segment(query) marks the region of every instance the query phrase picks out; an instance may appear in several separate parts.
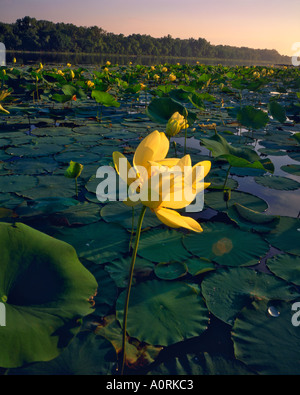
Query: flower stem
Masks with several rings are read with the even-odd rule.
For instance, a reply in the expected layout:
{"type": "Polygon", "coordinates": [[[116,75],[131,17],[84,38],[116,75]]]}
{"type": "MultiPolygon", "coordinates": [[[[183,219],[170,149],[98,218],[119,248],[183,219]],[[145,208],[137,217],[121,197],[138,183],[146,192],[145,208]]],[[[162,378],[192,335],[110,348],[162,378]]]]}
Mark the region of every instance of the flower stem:
{"type": "Polygon", "coordinates": [[[131,250],[132,243],[134,231],[134,225],[135,213],[133,205],[132,207],[132,224],[131,233],[129,245],[129,253],[131,250]]]}
{"type": "Polygon", "coordinates": [[[143,205],[138,222],[134,247],[132,255],[131,263],[128,282],[124,308],[123,324],[122,345],[121,369],[121,376],[124,372],[125,361],[126,357],[126,339],[127,319],[128,311],[130,294],[133,276],[134,267],[136,259],[137,252],[141,233],[142,224],[145,213],[147,207],[143,205]]]}

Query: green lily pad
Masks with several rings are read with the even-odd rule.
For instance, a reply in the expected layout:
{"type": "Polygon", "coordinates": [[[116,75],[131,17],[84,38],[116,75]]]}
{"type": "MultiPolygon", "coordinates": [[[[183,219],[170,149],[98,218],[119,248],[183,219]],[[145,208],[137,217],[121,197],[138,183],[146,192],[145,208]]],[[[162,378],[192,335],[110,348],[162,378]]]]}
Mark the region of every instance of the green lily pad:
{"type": "MultiPolygon", "coordinates": [[[[163,363],[148,373],[150,375],[169,375],[180,376],[187,375],[191,376],[218,375],[253,375],[254,373],[249,370],[243,363],[234,359],[230,359],[220,355],[212,355],[206,352],[198,355],[188,354],[181,357],[172,358],[163,363]]],[[[184,387],[188,389],[189,385],[188,384],[184,387]]]]}
{"type": "Polygon", "coordinates": [[[300,176],[300,165],[290,164],[291,165],[287,165],[281,166],[281,170],[282,170],[290,174],[297,175],[295,176],[300,176]]]}
{"type": "MultiPolygon", "coordinates": [[[[112,261],[106,264],[105,269],[110,275],[117,285],[118,287],[123,288],[127,286],[128,281],[131,262],[131,256],[124,258],[123,257],[112,261]]],[[[137,257],[135,263],[133,275],[132,284],[135,284],[137,280],[142,279],[149,276],[153,272],[154,264],[148,260],[137,257]]]]}
{"type": "Polygon", "coordinates": [[[278,224],[275,229],[274,229],[268,234],[264,236],[265,238],[272,246],[285,252],[297,255],[300,255],[300,242],[299,244],[300,236],[300,219],[297,219],[289,217],[280,217],[280,220],[278,224]]]}
{"type": "Polygon", "coordinates": [[[128,252],[129,240],[129,234],[120,226],[113,224],[108,224],[103,221],[74,228],[68,228],[58,231],[55,237],[68,243],[74,246],[80,258],[85,258],[99,264],[105,263],[117,258],[124,253],[128,252]]]}
{"type": "MultiPolygon", "coordinates": [[[[130,336],[154,345],[158,345],[167,346],[180,341],[199,335],[206,330],[208,322],[208,311],[199,293],[192,287],[184,283],[159,280],[151,280],[132,287],[129,305],[127,327],[127,331],[130,336]]],[[[117,309],[117,318],[122,325],[125,294],[125,290],[117,300],[116,311],[117,309]]]]}
{"type": "MultiPolygon", "coordinates": [[[[101,216],[106,222],[110,222],[117,223],[127,229],[132,229],[132,221],[133,211],[132,207],[129,207],[122,202],[110,202],[104,206],[101,210],[101,216]]],[[[146,210],[142,225],[143,229],[147,227],[155,227],[161,224],[156,215],[149,210],[146,210]]],[[[141,203],[140,205],[134,207],[134,229],[136,229],[138,221],[142,207],[141,203]]]]}
{"type": "Polygon", "coordinates": [[[159,278],[165,280],[174,280],[183,276],[187,273],[187,267],[185,263],[183,262],[163,262],[157,264],[154,269],[155,275],[159,278]]]}
{"type": "Polygon", "coordinates": [[[6,176],[0,176],[0,191],[3,193],[9,192],[10,193],[16,192],[20,193],[26,190],[34,187],[38,184],[38,180],[37,177],[33,176],[25,175],[8,175],[6,176]]]}
{"type": "Polygon", "coordinates": [[[256,177],[254,178],[255,182],[261,185],[272,189],[281,190],[295,190],[299,188],[300,188],[300,183],[292,179],[291,179],[284,177],[271,175],[269,176],[262,176],[256,177]]]}
{"type": "Polygon", "coordinates": [[[300,334],[299,327],[293,325],[291,321],[293,315],[292,306],[292,302],[287,302],[283,301],[274,303],[264,300],[262,301],[254,301],[251,305],[244,308],[235,321],[232,332],[232,337],[234,345],[235,356],[246,364],[252,369],[262,375],[300,375],[300,357],[299,353],[300,341],[300,334]]]}
{"type": "Polygon", "coordinates": [[[96,280],[84,267],[79,261],[74,249],[69,245],[20,223],[13,225],[1,223],[0,228],[1,238],[1,262],[0,293],[2,301],[5,300],[6,312],[6,327],[0,327],[0,341],[1,347],[0,366],[8,368],[17,367],[37,361],[47,361],[56,357],[68,344],[73,336],[79,329],[78,318],[92,313],[91,303],[89,301],[93,296],[97,288],[96,280]],[[14,348],[17,343],[19,348],[14,348]],[[16,349],[12,354],[12,349],[16,349]]]}
{"type": "Polygon", "coordinates": [[[208,274],[201,283],[202,293],[208,308],[215,316],[228,324],[232,325],[234,320],[241,309],[247,305],[253,300],[272,300],[276,299],[281,300],[292,300],[299,296],[294,286],[274,276],[247,268],[223,268],[208,274]]]}
{"type": "Polygon", "coordinates": [[[54,144],[40,143],[36,143],[38,144],[29,144],[19,147],[11,147],[6,150],[6,154],[7,153],[13,156],[28,157],[30,158],[48,156],[54,154],[56,154],[61,151],[64,147],[62,145],[54,144]]]}
{"type": "Polygon", "coordinates": [[[182,238],[183,234],[175,230],[165,229],[152,229],[141,234],[138,251],[138,255],[153,262],[167,262],[179,260],[184,260],[190,257],[189,253],[184,247],[182,243],[182,238]]]}
{"type": "Polygon", "coordinates": [[[50,198],[55,197],[72,198],[74,194],[75,196],[74,180],[65,178],[64,176],[48,175],[41,176],[37,176],[38,184],[36,187],[31,189],[30,187],[25,188],[20,191],[18,191],[21,195],[30,199],[37,200],[41,198],[50,198]]]}
{"type": "Polygon", "coordinates": [[[238,226],[243,230],[254,230],[260,232],[269,232],[276,227],[279,221],[279,216],[275,216],[267,215],[251,210],[237,203],[236,203],[228,209],[227,213],[231,220],[237,223],[238,226]]]}
{"type": "Polygon", "coordinates": [[[272,272],[277,276],[296,285],[300,285],[300,256],[298,256],[287,254],[278,254],[267,260],[267,266],[270,270],[272,272]]]}
{"type": "Polygon", "coordinates": [[[4,164],[4,169],[11,171],[16,174],[25,175],[35,175],[49,173],[55,170],[58,166],[57,162],[52,159],[53,158],[47,157],[44,157],[36,159],[28,158],[23,158],[19,160],[11,161],[4,164]]]}
{"type": "Polygon", "coordinates": [[[50,375],[61,375],[73,376],[82,375],[113,375],[114,367],[117,361],[117,357],[116,352],[112,344],[102,336],[86,331],[83,331],[78,334],[67,348],[56,358],[49,362],[42,362],[33,364],[27,367],[16,369],[10,369],[8,375],[50,375]]]}
{"type": "Polygon", "coordinates": [[[221,265],[230,266],[251,266],[257,264],[269,249],[269,245],[257,234],[243,231],[232,225],[219,222],[202,223],[203,233],[196,233],[184,236],[183,243],[187,250],[192,254],[205,259],[215,262],[221,265]]]}
{"type": "Polygon", "coordinates": [[[189,273],[194,276],[213,270],[215,270],[215,265],[211,262],[209,260],[198,258],[191,258],[187,260],[186,259],[185,263],[188,269],[188,273],[189,273]]]}
{"type": "MultiPolygon", "coordinates": [[[[227,203],[230,208],[233,204],[238,203],[252,210],[259,212],[263,212],[268,208],[268,204],[262,199],[249,193],[237,191],[231,191],[231,198],[227,203]]],[[[213,209],[220,211],[227,211],[226,203],[223,199],[223,191],[210,191],[209,193],[205,193],[204,197],[205,205],[213,209]]]]}

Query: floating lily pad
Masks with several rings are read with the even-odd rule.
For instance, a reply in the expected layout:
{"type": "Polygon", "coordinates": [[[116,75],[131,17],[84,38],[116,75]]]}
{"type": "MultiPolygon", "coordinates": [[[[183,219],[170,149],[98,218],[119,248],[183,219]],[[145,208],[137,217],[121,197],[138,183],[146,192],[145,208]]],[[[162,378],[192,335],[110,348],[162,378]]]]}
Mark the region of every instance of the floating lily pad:
{"type": "Polygon", "coordinates": [[[27,367],[16,369],[10,369],[9,375],[65,375],[69,376],[84,375],[109,375],[113,374],[115,365],[117,361],[116,351],[111,343],[102,336],[86,331],[81,331],[75,338],[67,348],[56,358],[49,362],[42,362],[33,364],[27,367]]]}
{"type": "Polygon", "coordinates": [[[297,175],[295,176],[300,176],[300,165],[290,164],[291,165],[287,165],[281,166],[281,170],[282,170],[290,174],[297,175]]]}
{"type": "Polygon", "coordinates": [[[264,300],[262,301],[254,301],[251,305],[244,308],[235,321],[232,332],[232,336],[236,358],[242,361],[255,371],[263,375],[300,375],[300,357],[299,353],[300,341],[300,334],[299,327],[293,325],[291,321],[294,312],[291,310],[293,303],[283,301],[274,303],[264,300]],[[277,310],[277,314],[269,314],[273,307],[277,310]]]}
{"type": "Polygon", "coordinates": [[[300,188],[300,183],[294,180],[285,177],[277,176],[269,175],[271,176],[264,176],[256,177],[254,178],[255,182],[261,185],[272,189],[281,190],[295,190],[299,188],[300,188]]]}
{"type": "Polygon", "coordinates": [[[164,280],[173,280],[179,278],[183,276],[187,273],[187,267],[185,263],[183,262],[165,262],[167,263],[161,262],[163,263],[159,263],[155,266],[154,271],[157,277],[164,280]]]}
{"type": "Polygon", "coordinates": [[[277,276],[296,285],[300,285],[300,257],[298,256],[287,254],[278,254],[267,260],[267,265],[270,270],[277,276]]]}
{"type": "Polygon", "coordinates": [[[243,230],[254,230],[260,232],[269,232],[276,227],[279,221],[279,216],[275,216],[267,215],[254,211],[243,206],[237,203],[236,203],[230,207],[227,212],[228,216],[243,230]]]}
{"type": "Polygon", "coordinates": [[[6,150],[7,153],[14,156],[26,157],[30,157],[30,158],[47,156],[58,153],[59,152],[64,148],[62,145],[54,144],[41,143],[37,144],[27,144],[23,146],[19,147],[11,147],[6,150]]]}
{"type": "MultiPolygon", "coordinates": [[[[230,359],[220,355],[212,355],[208,353],[201,353],[203,354],[194,355],[190,354],[183,356],[169,359],[148,373],[150,375],[169,375],[180,376],[187,375],[191,376],[193,375],[197,376],[210,375],[253,375],[254,373],[249,370],[243,363],[234,359],[230,359]]],[[[188,389],[188,385],[184,388],[188,389]]]]}
{"type": "Polygon", "coordinates": [[[179,260],[184,260],[190,257],[189,253],[184,247],[182,243],[182,238],[183,234],[177,231],[173,230],[153,229],[141,234],[138,251],[138,255],[153,262],[167,262],[179,260]]]}
{"type": "Polygon", "coordinates": [[[0,176],[0,191],[3,193],[9,192],[10,193],[16,192],[20,193],[26,190],[34,187],[38,184],[38,180],[37,177],[33,176],[25,175],[9,175],[7,176],[0,176]]]}
{"type": "Polygon", "coordinates": [[[47,157],[44,157],[36,159],[28,158],[24,158],[17,160],[8,162],[4,164],[5,169],[9,170],[16,174],[27,175],[35,175],[40,174],[49,173],[55,170],[58,166],[57,162],[51,158],[47,157]]]}
{"type": "MultiPolygon", "coordinates": [[[[172,282],[160,280],[151,280],[132,287],[129,305],[127,327],[127,331],[130,336],[154,345],[158,345],[167,346],[180,341],[199,335],[206,330],[208,322],[208,311],[200,295],[195,289],[188,285],[180,282],[172,282]]],[[[117,318],[122,325],[125,295],[124,291],[118,299],[116,307],[117,313],[117,318]]]]}
{"type": "Polygon", "coordinates": [[[299,296],[294,286],[274,276],[247,268],[227,268],[225,269],[219,269],[207,275],[201,283],[202,292],[208,308],[215,316],[228,324],[232,325],[239,311],[253,300],[271,300],[275,299],[282,300],[292,300],[299,296]]]}
{"type": "MultiPolygon", "coordinates": [[[[248,208],[258,212],[263,212],[268,208],[268,204],[262,199],[249,193],[237,191],[232,191],[230,200],[227,202],[229,207],[236,203],[238,203],[248,208]]],[[[223,191],[210,191],[209,193],[205,193],[204,197],[205,205],[219,211],[227,211],[226,203],[223,198],[223,191]]]]}
{"type": "MultiPolygon", "coordinates": [[[[105,269],[110,275],[114,280],[118,287],[123,288],[127,286],[128,281],[131,262],[131,255],[130,257],[122,258],[117,259],[110,262],[105,266],[105,269]]],[[[137,257],[135,263],[133,275],[132,284],[135,284],[137,279],[142,279],[152,273],[154,268],[154,264],[148,260],[137,257]]]]}
{"type": "Polygon", "coordinates": [[[297,255],[300,255],[300,219],[297,219],[289,217],[280,217],[280,220],[276,228],[272,230],[269,234],[265,235],[265,238],[272,246],[285,252],[297,255]]]}
{"type": "Polygon", "coordinates": [[[30,187],[25,188],[18,192],[23,196],[34,200],[38,200],[41,198],[47,198],[56,197],[71,198],[75,195],[75,191],[74,180],[68,179],[62,176],[50,175],[45,175],[41,176],[37,176],[38,184],[35,188],[30,189],[30,187]]]}
{"type": "Polygon", "coordinates": [[[192,254],[197,256],[217,263],[221,265],[230,266],[251,266],[257,264],[269,249],[269,245],[257,234],[243,231],[232,225],[219,222],[202,223],[203,233],[196,233],[184,236],[183,243],[187,250],[192,254]]]}
{"type": "Polygon", "coordinates": [[[215,265],[211,262],[209,260],[198,258],[191,258],[184,262],[186,264],[188,269],[188,273],[189,273],[194,276],[213,270],[215,270],[215,265]]]}
{"type": "Polygon", "coordinates": [[[20,223],[13,225],[1,223],[0,228],[1,238],[1,265],[0,290],[1,300],[5,301],[6,311],[6,326],[0,328],[0,341],[1,345],[0,366],[8,368],[21,366],[26,363],[31,363],[37,361],[47,361],[56,357],[68,344],[79,328],[77,321],[79,317],[93,313],[89,300],[95,293],[97,286],[96,280],[84,267],[79,261],[74,249],[69,245],[20,223]],[[19,347],[13,354],[11,351],[17,343],[19,347]]]}
{"type": "Polygon", "coordinates": [[[108,224],[102,221],[96,223],[84,226],[73,228],[67,228],[59,231],[55,236],[59,239],[71,244],[76,248],[77,253],[80,258],[85,258],[99,264],[105,263],[117,258],[124,253],[128,252],[129,240],[129,234],[120,226],[113,224],[108,224]]]}
{"type": "MultiPolygon", "coordinates": [[[[132,229],[132,224],[133,208],[126,205],[122,202],[110,202],[104,206],[101,210],[101,217],[107,222],[111,222],[118,223],[124,227],[128,229],[132,229]]],[[[161,223],[156,216],[156,215],[149,210],[146,210],[142,225],[142,228],[150,227],[154,227],[160,225],[161,223]]],[[[136,229],[139,217],[142,209],[142,204],[134,207],[134,229],[136,229]]]]}

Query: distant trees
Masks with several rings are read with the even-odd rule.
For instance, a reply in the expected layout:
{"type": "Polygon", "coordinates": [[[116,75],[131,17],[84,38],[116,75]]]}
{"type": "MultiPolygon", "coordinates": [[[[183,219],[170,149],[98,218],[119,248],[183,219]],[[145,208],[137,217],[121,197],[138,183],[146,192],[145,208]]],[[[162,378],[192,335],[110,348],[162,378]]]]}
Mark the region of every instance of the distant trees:
{"type": "Polygon", "coordinates": [[[88,27],[79,27],[72,24],[60,23],[54,23],[43,20],[38,20],[27,16],[14,22],[16,23],[9,24],[0,22],[0,42],[4,42],[8,50],[39,51],[83,53],[141,55],[185,57],[206,58],[235,59],[246,59],[252,61],[267,61],[275,63],[279,63],[288,60],[287,57],[283,57],[275,50],[261,50],[244,47],[236,47],[224,45],[211,45],[208,41],[203,38],[193,38],[185,39],[173,38],[169,35],[161,38],[154,38],[148,35],[134,34],[127,36],[120,34],[108,33],[101,28],[96,26],[88,27]]]}

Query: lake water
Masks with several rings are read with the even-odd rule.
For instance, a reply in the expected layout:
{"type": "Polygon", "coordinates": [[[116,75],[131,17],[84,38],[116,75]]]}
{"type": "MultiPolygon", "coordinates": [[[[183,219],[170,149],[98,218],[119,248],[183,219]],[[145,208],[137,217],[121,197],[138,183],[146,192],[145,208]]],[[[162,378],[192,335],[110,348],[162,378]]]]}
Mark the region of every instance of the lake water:
{"type": "Polygon", "coordinates": [[[233,66],[238,65],[242,66],[257,65],[271,65],[271,62],[256,62],[244,60],[228,59],[212,59],[190,58],[161,57],[145,56],[109,55],[111,54],[79,54],[49,53],[27,53],[7,52],[6,57],[7,64],[11,64],[14,57],[17,59],[17,64],[32,65],[38,64],[40,62],[45,65],[49,65],[53,64],[57,65],[70,63],[73,65],[103,65],[109,60],[112,64],[127,65],[131,62],[133,64],[150,65],[167,63],[172,64],[180,63],[183,64],[196,64],[197,60],[201,64],[210,64],[212,65],[221,64],[225,66],[233,66]]]}

